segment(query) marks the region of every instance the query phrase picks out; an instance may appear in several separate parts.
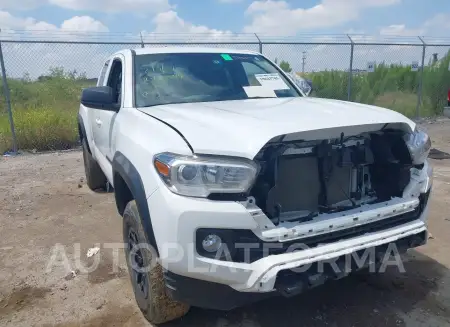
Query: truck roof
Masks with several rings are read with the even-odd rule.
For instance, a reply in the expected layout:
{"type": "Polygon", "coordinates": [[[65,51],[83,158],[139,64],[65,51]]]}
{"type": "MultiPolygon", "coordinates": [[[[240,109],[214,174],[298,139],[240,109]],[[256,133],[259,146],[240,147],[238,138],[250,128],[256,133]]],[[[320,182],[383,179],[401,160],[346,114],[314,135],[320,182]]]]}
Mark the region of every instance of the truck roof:
{"type": "Polygon", "coordinates": [[[116,53],[123,53],[126,51],[135,50],[136,55],[140,55],[162,53],[220,53],[251,54],[260,54],[256,51],[233,49],[226,48],[204,47],[181,47],[183,46],[169,47],[159,46],[157,47],[151,47],[132,49],[123,50],[116,53]]]}

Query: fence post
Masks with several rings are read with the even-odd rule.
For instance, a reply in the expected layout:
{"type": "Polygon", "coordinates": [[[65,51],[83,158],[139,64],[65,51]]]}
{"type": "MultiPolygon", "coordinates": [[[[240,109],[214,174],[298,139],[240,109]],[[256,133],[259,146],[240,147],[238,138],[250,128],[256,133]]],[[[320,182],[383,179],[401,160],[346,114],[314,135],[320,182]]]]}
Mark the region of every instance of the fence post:
{"type": "Polygon", "coordinates": [[[144,48],[145,47],[143,38],[142,33],[143,32],[140,32],[141,46],[141,48],[144,48]]]}
{"type": "Polygon", "coordinates": [[[354,43],[352,39],[348,34],[347,36],[351,43],[350,63],[349,66],[348,85],[348,99],[346,100],[350,101],[351,99],[352,86],[353,70],[353,65],[354,47],[354,43]]]}
{"type": "Polygon", "coordinates": [[[259,45],[259,52],[262,53],[263,51],[262,43],[259,37],[255,32],[254,34],[258,41],[259,45]]]}
{"type": "Polygon", "coordinates": [[[6,72],[3,55],[2,48],[2,44],[0,41],[0,64],[1,68],[2,78],[4,93],[9,120],[12,137],[12,150],[15,155],[17,152],[17,141],[15,131],[11,106],[10,94],[9,89],[7,82],[6,72]]]}
{"type": "Polygon", "coordinates": [[[424,71],[424,67],[426,50],[426,46],[427,46],[422,37],[418,36],[423,45],[422,54],[422,60],[421,65],[419,78],[418,93],[418,99],[416,109],[416,118],[420,118],[420,108],[422,101],[423,78],[424,71]]]}

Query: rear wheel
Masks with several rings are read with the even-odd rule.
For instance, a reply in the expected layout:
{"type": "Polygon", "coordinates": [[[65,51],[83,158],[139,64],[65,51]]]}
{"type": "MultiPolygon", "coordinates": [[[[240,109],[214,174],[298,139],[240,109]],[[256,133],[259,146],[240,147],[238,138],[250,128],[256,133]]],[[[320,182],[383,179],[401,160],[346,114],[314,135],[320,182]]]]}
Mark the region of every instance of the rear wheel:
{"type": "Polygon", "coordinates": [[[158,261],[156,250],[150,245],[145,235],[135,201],[130,201],[126,207],[123,216],[123,235],[125,246],[125,253],[132,286],[137,304],[147,320],[153,324],[159,324],[174,320],[183,316],[189,311],[189,305],[172,300],[167,294],[166,291],[162,268],[158,261]]]}
{"type": "Polygon", "coordinates": [[[92,156],[92,155],[89,151],[87,143],[86,138],[83,138],[82,142],[83,156],[86,179],[87,186],[92,190],[100,190],[98,189],[105,190],[107,181],[106,177],[98,164],[92,156]]]}

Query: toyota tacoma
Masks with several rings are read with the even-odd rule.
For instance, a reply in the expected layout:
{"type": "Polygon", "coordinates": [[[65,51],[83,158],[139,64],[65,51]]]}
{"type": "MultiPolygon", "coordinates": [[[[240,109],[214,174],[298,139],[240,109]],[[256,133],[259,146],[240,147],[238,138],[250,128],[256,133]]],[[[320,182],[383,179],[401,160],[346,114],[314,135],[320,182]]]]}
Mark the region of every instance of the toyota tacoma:
{"type": "Polygon", "coordinates": [[[351,270],[379,263],[389,245],[395,245],[399,253],[426,243],[428,201],[432,185],[432,169],[427,160],[431,142],[427,134],[406,117],[388,109],[350,102],[306,97],[290,77],[273,62],[260,53],[240,50],[176,47],[124,49],[105,60],[96,87],[83,89],[78,119],[87,184],[93,191],[111,186],[118,212],[123,218],[123,236],[128,268],[137,304],[150,323],[163,323],[183,316],[191,306],[227,310],[270,296],[292,296],[330,280],[343,277],[351,270]],[[376,256],[364,264],[341,270],[349,254],[359,254],[373,249],[376,256]],[[329,267],[318,269],[325,263],[334,263],[329,267]]]}

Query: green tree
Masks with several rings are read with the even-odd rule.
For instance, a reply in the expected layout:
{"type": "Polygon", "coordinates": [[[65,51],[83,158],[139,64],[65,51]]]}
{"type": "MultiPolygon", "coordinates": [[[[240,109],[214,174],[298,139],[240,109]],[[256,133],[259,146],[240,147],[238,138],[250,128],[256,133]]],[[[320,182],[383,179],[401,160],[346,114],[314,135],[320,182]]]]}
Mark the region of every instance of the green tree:
{"type": "Polygon", "coordinates": [[[287,73],[289,73],[293,70],[292,69],[290,65],[289,62],[282,60],[279,65],[282,70],[287,73]]]}

